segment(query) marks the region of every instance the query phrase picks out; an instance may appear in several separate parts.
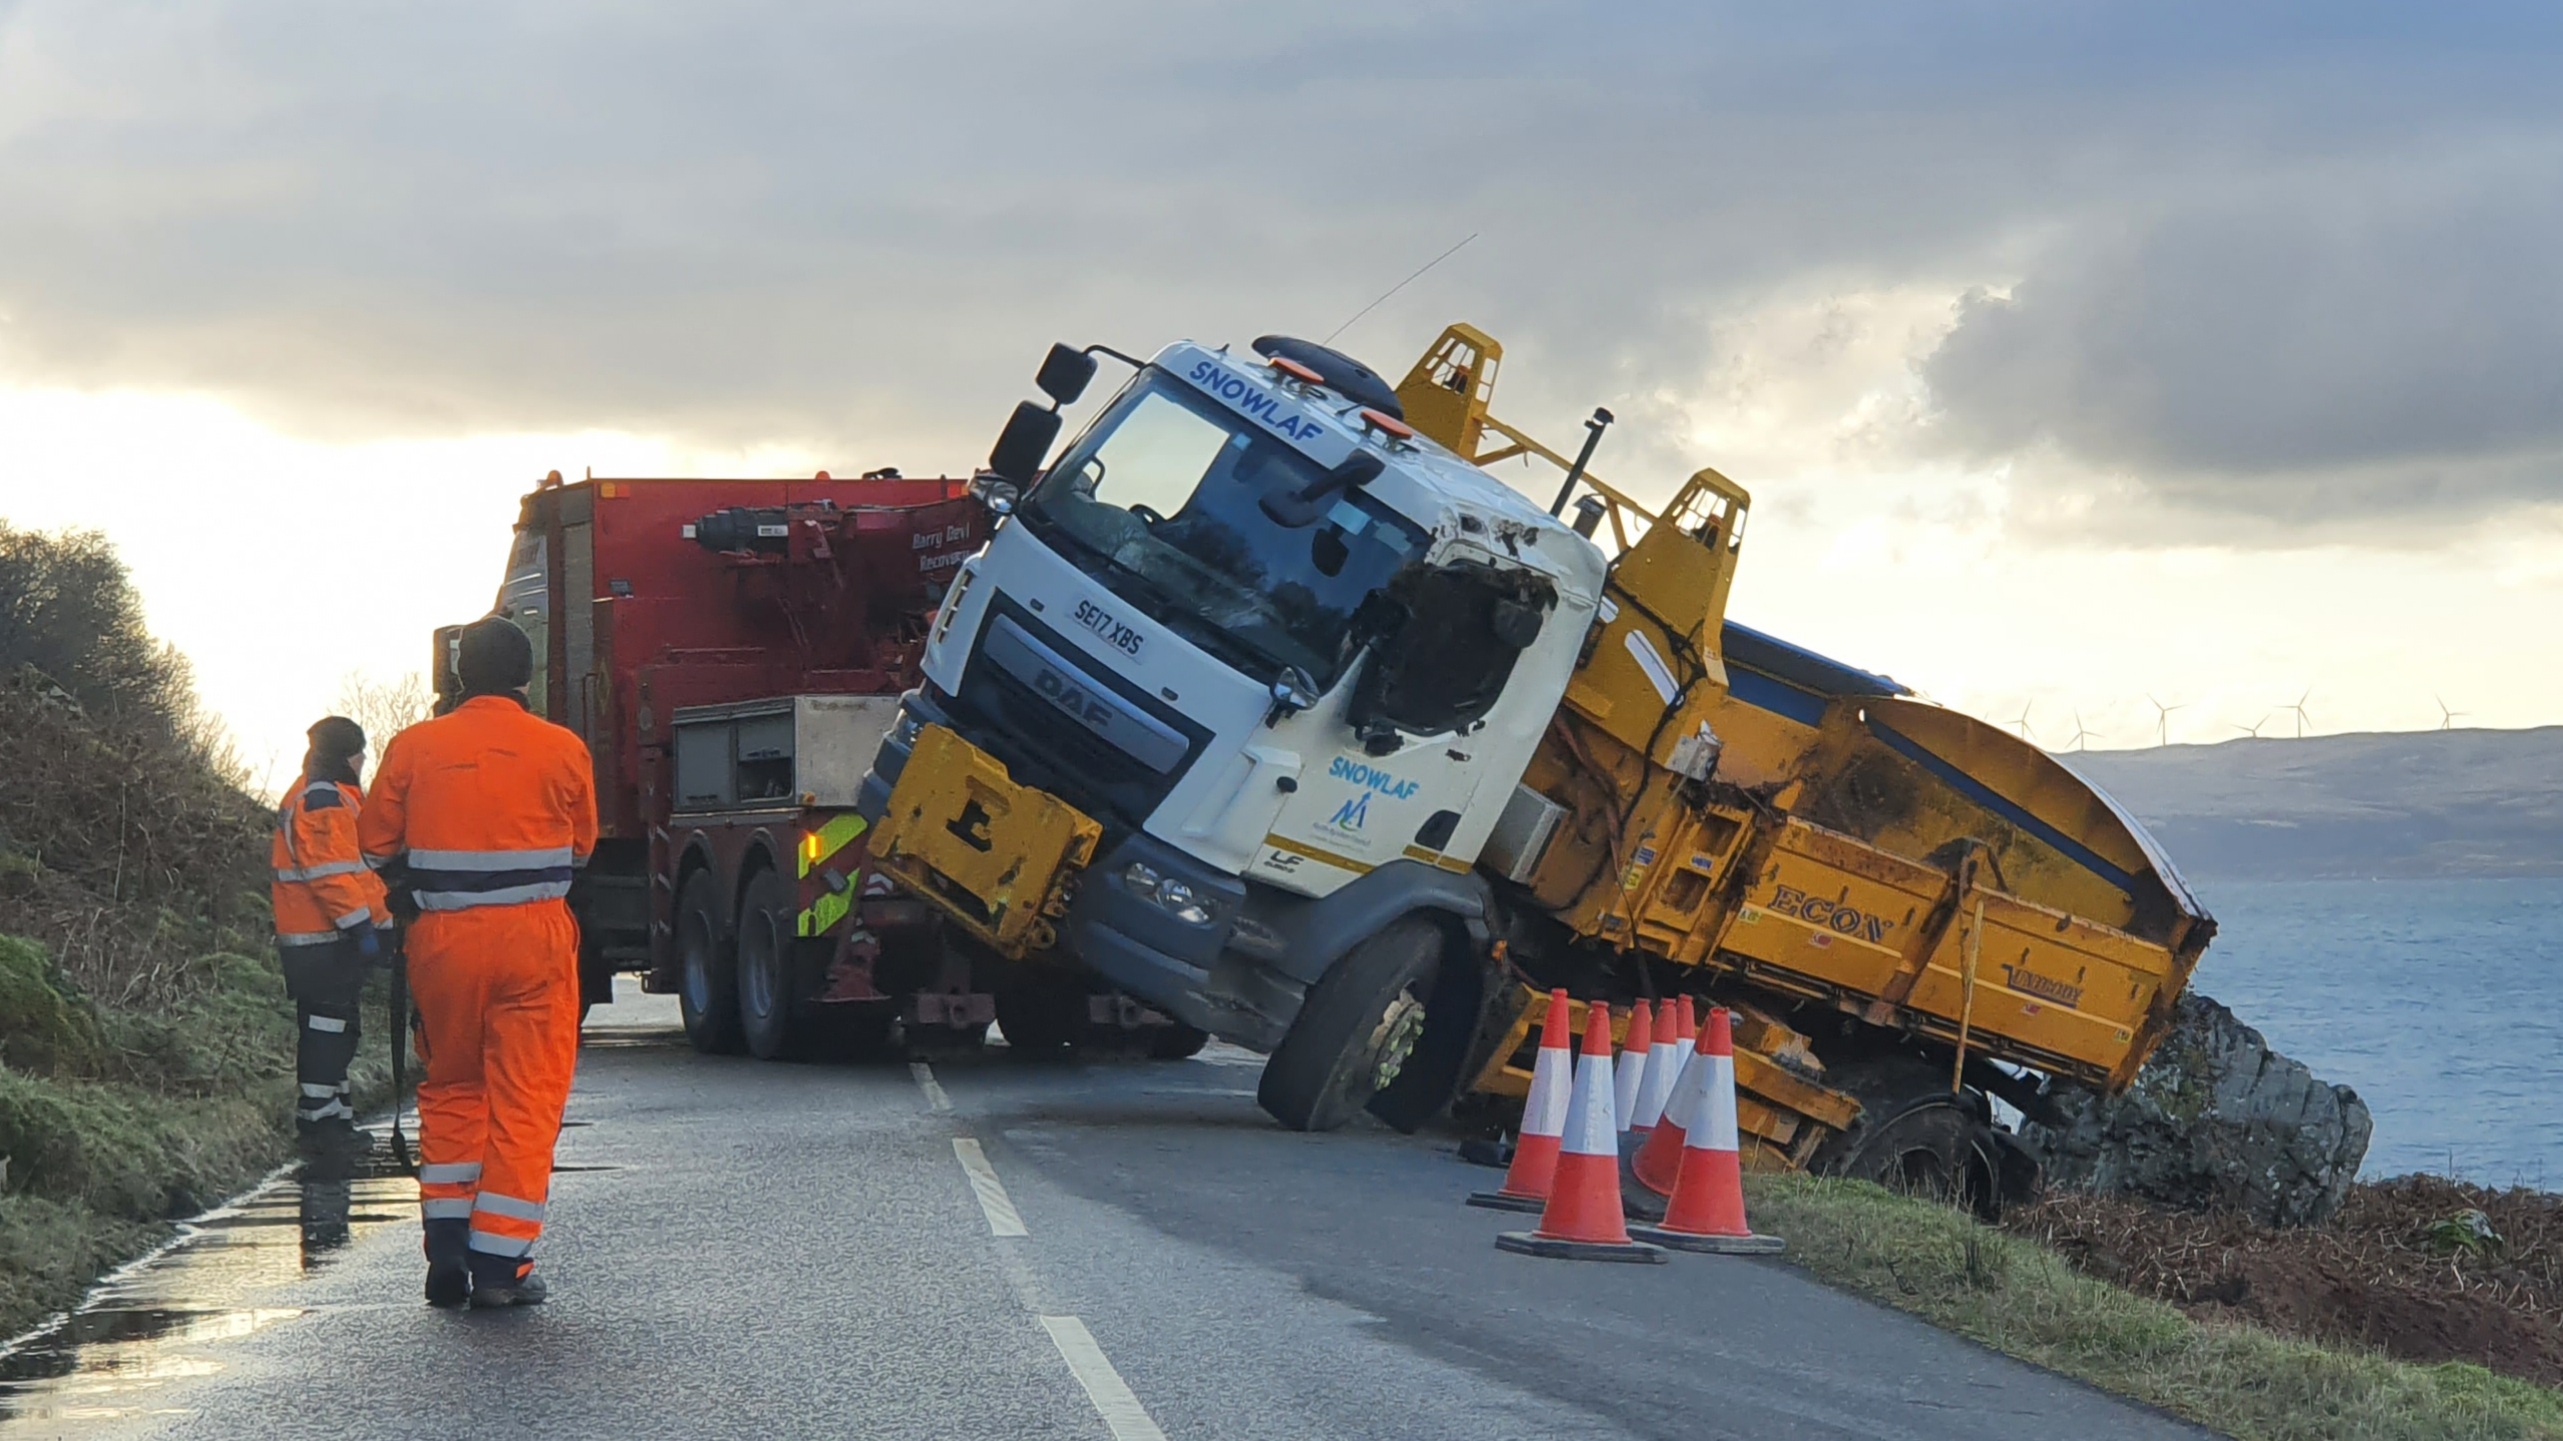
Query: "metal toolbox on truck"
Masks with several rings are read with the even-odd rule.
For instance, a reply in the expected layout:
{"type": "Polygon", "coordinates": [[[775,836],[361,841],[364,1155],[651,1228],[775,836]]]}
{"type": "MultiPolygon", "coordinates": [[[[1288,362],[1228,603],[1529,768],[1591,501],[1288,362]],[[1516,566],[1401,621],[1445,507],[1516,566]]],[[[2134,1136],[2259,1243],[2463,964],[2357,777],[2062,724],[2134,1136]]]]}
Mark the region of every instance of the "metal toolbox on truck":
{"type": "Polygon", "coordinates": [[[797,695],[728,704],[680,708],[673,713],[674,808],[680,812],[779,806],[851,808],[870,761],[899,710],[896,696],[797,695]]]}

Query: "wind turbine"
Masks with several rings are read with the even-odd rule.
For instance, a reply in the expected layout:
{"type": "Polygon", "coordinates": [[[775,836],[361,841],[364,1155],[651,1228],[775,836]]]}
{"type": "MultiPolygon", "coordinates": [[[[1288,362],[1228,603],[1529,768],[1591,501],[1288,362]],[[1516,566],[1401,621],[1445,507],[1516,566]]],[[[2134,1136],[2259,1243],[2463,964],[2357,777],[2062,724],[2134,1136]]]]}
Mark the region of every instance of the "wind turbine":
{"type": "Polygon", "coordinates": [[[2147,692],[2147,700],[2158,710],[2158,746],[2167,745],[2167,726],[2169,714],[2185,707],[2186,703],[2166,705],[2147,692]]]}
{"type": "Polygon", "coordinates": [[[2075,721],[2075,733],[2067,743],[2078,751],[2087,750],[2086,740],[2099,737],[2087,730],[2077,709],[2074,713],[2075,721]]]}
{"type": "Polygon", "coordinates": [[[2291,705],[2279,707],[2281,711],[2293,712],[2296,722],[2295,736],[2300,739],[2304,737],[2305,728],[2310,720],[2304,702],[2310,698],[2310,686],[2301,694],[2298,702],[2291,705]]]}
{"type": "Polygon", "coordinates": [[[2462,712],[2454,712],[2447,707],[2443,699],[2434,694],[2433,698],[2442,712],[2442,730],[2449,730],[2453,728],[2453,720],[2470,714],[2462,712]]]}
{"type": "Polygon", "coordinates": [[[2031,705],[2025,703],[2022,712],[2014,724],[2016,731],[2024,741],[2030,741],[2034,743],[2029,724],[2031,705]]]}
{"type": "Polygon", "coordinates": [[[2243,731],[2250,737],[2255,739],[2260,738],[2261,728],[2265,726],[2275,713],[2261,717],[2261,720],[2249,726],[2236,725],[2236,729],[2243,731]]]}

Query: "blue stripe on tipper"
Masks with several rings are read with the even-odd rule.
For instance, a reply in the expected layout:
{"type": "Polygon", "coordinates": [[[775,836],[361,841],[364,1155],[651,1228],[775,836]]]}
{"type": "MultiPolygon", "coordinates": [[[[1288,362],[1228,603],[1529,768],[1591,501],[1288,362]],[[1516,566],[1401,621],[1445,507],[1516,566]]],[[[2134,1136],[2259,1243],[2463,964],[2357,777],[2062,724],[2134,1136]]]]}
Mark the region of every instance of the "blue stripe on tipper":
{"type": "Polygon", "coordinates": [[[1829,702],[1826,697],[1769,676],[1731,664],[1729,668],[1729,694],[1738,701],[1775,713],[1809,727],[1821,727],[1829,702]]]}
{"type": "Polygon", "coordinates": [[[2137,876],[2115,864],[1907,736],[1872,716],[1866,719],[1872,735],[1986,809],[2048,845],[2133,898],[2137,887],[2137,876]]]}

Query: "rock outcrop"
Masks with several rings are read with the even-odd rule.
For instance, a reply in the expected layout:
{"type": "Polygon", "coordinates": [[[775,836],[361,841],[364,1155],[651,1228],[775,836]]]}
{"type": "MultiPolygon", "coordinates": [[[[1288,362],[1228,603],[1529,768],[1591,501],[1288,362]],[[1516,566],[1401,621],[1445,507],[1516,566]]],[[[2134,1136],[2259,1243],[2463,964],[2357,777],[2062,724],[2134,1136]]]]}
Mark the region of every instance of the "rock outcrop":
{"type": "Polygon", "coordinates": [[[2046,1124],[2030,1123],[2022,1138],[2040,1157],[2048,1186],[2130,1197],[2188,1209],[2237,1213],[2265,1226],[2300,1226],[2325,1221],[2342,1204],[2372,1135],[2371,1112],[2350,1087],[2324,1083],[2303,1065],[2270,1049],[2262,1035],[2209,997],[2192,992],[2179,999],[2176,1025],[2125,1093],[2112,1099],[2078,1086],[2059,1085],[2050,1092],[2053,1113],[2046,1124]]]}

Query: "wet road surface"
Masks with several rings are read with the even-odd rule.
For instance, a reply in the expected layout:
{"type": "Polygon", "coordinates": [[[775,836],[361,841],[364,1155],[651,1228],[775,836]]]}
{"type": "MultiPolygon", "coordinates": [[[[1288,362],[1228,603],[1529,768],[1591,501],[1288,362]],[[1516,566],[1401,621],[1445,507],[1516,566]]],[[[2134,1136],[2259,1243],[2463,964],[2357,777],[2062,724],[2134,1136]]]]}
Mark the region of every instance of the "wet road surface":
{"type": "Polygon", "coordinates": [[[692,1056],[657,997],[599,1009],[574,1093],[541,1261],[556,1299],[537,1311],[454,1314],[423,1307],[411,1183],[395,1176],[308,1187],[287,1177],[200,1222],[177,1247],[113,1280],[62,1330],[0,1357],[0,1438],[769,1436],[1158,1438],[1965,1437],[1999,1434],[2114,1441],[2201,1434],[1817,1285],[1781,1263],[1678,1255],[1665,1267],[1579,1265],[1498,1253],[1491,1238],[1521,1221],[1458,1204],[1492,1174],[1457,1162],[1449,1142],[1368,1127],[1319,1138],[1280,1132],[1253,1105],[1256,1057],[1221,1046],[1188,1063],[1035,1066],[988,1054],[924,1066],[790,1066],[692,1056]]]}

